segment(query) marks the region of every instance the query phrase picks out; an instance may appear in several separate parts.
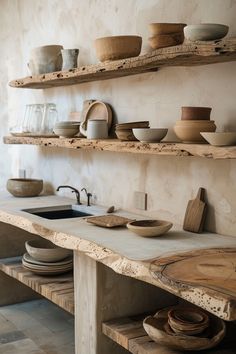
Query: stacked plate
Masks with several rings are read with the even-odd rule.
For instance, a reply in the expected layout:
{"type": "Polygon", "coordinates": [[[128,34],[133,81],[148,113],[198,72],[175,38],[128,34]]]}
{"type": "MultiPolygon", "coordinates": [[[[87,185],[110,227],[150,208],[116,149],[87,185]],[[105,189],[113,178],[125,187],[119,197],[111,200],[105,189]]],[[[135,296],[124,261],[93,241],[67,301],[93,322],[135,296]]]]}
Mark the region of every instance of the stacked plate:
{"type": "Polygon", "coordinates": [[[56,123],[53,130],[55,134],[63,138],[67,138],[74,137],[78,132],[79,134],[80,126],[80,122],[74,121],[64,121],[56,123]]]}
{"type": "Polygon", "coordinates": [[[132,129],[139,128],[149,128],[149,121],[140,121],[138,122],[133,122],[116,124],[115,131],[117,138],[123,141],[133,141],[137,140],[133,133],[132,129]]]}
{"type": "Polygon", "coordinates": [[[73,259],[72,257],[68,257],[61,261],[53,262],[45,262],[39,261],[33,258],[27,253],[24,253],[22,260],[23,267],[31,271],[36,274],[43,275],[56,275],[65,273],[70,271],[73,267],[73,259]]]}
{"type": "Polygon", "coordinates": [[[149,29],[151,33],[152,36],[148,39],[150,45],[152,49],[156,49],[161,48],[178,45],[183,43],[184,39],[184,34],[183,30],[186,25],[181,23],[152,23],[150,24],[149,25],[149,29]]]}

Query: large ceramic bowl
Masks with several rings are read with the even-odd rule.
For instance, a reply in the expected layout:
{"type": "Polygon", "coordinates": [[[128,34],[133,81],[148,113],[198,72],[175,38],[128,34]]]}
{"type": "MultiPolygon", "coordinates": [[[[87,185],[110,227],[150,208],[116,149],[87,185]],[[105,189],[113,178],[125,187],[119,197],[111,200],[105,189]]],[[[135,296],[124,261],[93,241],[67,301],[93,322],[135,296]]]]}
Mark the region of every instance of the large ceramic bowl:
{"type": "Polygon", "coordinates": [[[226,36],[228,32],[229,28],[228,26],[220,24],[199,24],[197,25],[189,25],[185,27],[184,28],[184,34],[186,38],[187,39],[191,41],[207,41],[220,39],[226,36]]]}
{"type": "Polygon", "coordinates": [[[160,236],[168,232],[173,225],[172,223],[167,221],[161,220],[141,220],[137,221],[133,221],[127,224],[127,228],[131,231],[141,236],[146,237],[151,237],[160,236]]]}
{"type": "Polygon", "coordinates": [[[33,197],[37,196],[42,192],[43,188],[43,180],[35,179],[12,178],[7,181],[7,189],[13,196],[18,197],[33,197]]]}
{"type": "Polygon", "coordinates": [[[225,146],[236,145],[236,132],[201,132],[202,137],[210,144],[214,146],[225,146]]]}
{"type": "Polygon", "coordinates": [[[150,23],[148,27],[149,27],[149,30],[152,36],[154,36],[162,34],[171,34],[179,32],[183,32],[183,30],[186,25],[187,24],[177,23],[150,23]]]}
{"type": "Polygon", "coordinates": [[[66,249],[59,247],[55,245],[49,241],[44,239],[39,239],[41,240],[32,240],[26,241],[25,246],[28,253],[31,257],[38,261],[45,262],[53,262],[60,261],[71,255],[71,250],[66,249]]]}
{"type": "Polygon", "coordinates": [[[95,46],[98,59],[102,62],[109,60],[115,60],[138,56],[141,51],[142,41],[142,37],[130,35],[131,36],[115,36],[99,38],[95,40],[95,46]]]}
{"type": "Polygon", "coordinates": [[[140,141],[146,143],[151,143],[160,142],[166,135],[168,131],[168,129],[164,128],[138,128],[136,129],[132,129],[134,136],[140,141]]]}
{"type": "Polygon", "coordinates": [[[213,121],[203,121],[205,123],[201,123],[202,121],[187,121],[187,123],[184,122],[186,121],[179,121],[174,127],[174,131],[176,135],[182,142],[187,143],[204,143],[205,141],[201,134],[199,133],[204,132],[215,132],[216,128],[216,126],[213,121]],[[191,123],[193,122],[199,122],[197,123],[191,123]]]}

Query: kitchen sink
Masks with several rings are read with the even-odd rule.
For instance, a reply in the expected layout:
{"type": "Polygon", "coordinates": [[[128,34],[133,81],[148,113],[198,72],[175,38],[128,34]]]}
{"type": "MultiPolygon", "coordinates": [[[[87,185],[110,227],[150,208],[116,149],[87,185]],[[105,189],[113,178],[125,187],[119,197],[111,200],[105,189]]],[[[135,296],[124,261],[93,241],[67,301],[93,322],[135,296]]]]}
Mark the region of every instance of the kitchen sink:
{"type": "Polygon", "coordinates": [[[75,205],[63,205],[65,206],[44,207],[40,208],[26,209],[21,210],[23,211],[43,218],[55,220],[56,219],[57,219],[78,218],[90,216],[94,215],[88,212],[87,211],[87,207],[86,209],[81,206],[82,207],[75,205]]]}

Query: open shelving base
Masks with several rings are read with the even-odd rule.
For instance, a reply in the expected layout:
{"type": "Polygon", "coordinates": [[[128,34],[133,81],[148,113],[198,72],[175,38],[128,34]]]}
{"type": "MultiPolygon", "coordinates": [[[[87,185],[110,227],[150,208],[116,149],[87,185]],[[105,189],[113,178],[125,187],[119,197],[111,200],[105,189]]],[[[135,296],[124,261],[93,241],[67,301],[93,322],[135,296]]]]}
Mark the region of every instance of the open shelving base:
{"type": "Polygon", "coordinates": [[[53,276],[43,276],[37,275],[27,270],[22,266],[21,257],[13,257],[13,258],[0,259],[0,270],[9,276],[14,278],[24,284],[51,301],[60,307],[72,314],[74,314],[74,289],[73,276],[70,272],[63,275],[53,276]]]}
{"type": "MultiPolygon", "coordinates": [[[[138,316],[134,316],[127,318],[121,318],[107,322],[102,323],[102,330],[104,335],[105,335],[124,348],[133,354],[183,354],[183,351],[176,350],[164,347],[153,341],[147,334],[144,329],[142,324],[143,320],[146,316],[142,315],[138,316]]],[[[220,344],[215,348],[209,350],[199,351],[184,351],[184,353],[196,353],[223,354],[235,354],[236,342],[235,335],[236,325],[232,323],[227,323],[227,327],[226,336],[220,344]]]]}
{"type": "Polygon", "coordinates": [[[93,140],[82,138],[45,138],[4,136],[4,143],[7,144],[34,145],[48,147],[57,147],[73,149],[95,150],[100,151],[122,152],[127,153],[132,153],[156,155],[174,156],[178,156],[182,157],[191,156],[219,159],[232,159],[236,158],[236,146],[218,147],[207,144],[195,144],[173,143],[164,142],[160,143],[143,143],[135,141],[121,141],[117,139],[93,140]]]}

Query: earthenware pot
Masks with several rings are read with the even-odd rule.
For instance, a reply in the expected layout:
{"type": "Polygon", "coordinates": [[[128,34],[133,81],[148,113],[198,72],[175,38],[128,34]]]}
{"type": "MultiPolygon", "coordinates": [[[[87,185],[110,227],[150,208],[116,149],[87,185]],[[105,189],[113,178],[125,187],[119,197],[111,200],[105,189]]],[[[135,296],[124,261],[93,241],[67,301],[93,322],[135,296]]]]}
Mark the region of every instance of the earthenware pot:
{"type": "Polygon", "coordinates": [[[201,107],[187,106],[183,106],[185,107],[181,107],[182,114],[181,116],[181,120],[210,120],[210,116],[212,108],[210,107],[201,107]]]}
{"type": "Polygon", "coordinates": [[[64,47],[60,45],[46,45],[48,46],[44,46],[33,48],[31,51],[29,63],[28,65],[32,75],[36,75],[53,72],[58,71],[60,71],[62,67],[62,56],[61,51],[64,47]]]}

